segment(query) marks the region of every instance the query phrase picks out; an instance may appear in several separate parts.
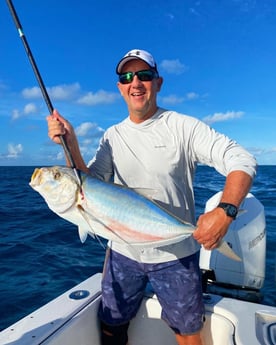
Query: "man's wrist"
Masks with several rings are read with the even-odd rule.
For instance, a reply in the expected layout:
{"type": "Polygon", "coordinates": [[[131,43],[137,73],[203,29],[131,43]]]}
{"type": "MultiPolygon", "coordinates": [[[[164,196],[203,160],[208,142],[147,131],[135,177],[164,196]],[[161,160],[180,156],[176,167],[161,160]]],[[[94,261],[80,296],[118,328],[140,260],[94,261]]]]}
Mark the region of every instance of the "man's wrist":
{"type": "Polygon", "coordinates": [[[222,208],[227,216],[233,218],[231,219],[235,219],[238,213],[238,207],[233,204],[224,202],[220,202],[217,207],[220,208],[222,208]]]}

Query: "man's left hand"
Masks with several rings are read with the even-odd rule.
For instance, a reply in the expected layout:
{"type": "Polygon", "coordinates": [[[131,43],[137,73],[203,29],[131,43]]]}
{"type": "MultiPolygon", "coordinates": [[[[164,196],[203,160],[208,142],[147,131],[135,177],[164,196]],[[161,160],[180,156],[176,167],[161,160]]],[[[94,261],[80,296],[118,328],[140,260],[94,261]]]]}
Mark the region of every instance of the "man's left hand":
{"type": "Polygon", "coordinates": [[[227,232],[228,228],[230,225],[233,219],[225,214],[224,210],[220,208],[216,208],[209,212],[202,214],[198,219],[197,223],[197,227],[193,234],[194,238],[201,244],[203,245],[205,249],[210,250],[215,249],[220,243],[220,242],[227,232]]]}

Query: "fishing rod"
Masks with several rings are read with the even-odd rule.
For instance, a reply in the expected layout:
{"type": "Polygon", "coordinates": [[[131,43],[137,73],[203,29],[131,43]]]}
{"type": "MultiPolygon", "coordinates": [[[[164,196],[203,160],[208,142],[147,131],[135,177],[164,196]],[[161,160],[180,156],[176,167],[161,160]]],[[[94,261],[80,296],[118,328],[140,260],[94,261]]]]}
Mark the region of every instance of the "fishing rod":
{"type": "MultiPolygon", "coordinates": [[[[45,86],[32,53],[26,38],[23,32],[22,26],[19,19],[13,4],[11,0],[6,0],[14,22],[24,46],[25,50],[30,62],[44,99],[50,113],[52,115],[54,108],[51,101],[45,86]]],[[[79,185],[81,185],[81,180],[79,171],[77,170],[70,151],[64,138],[61,134],[59,137],[62,145],[71,167],[74,171],[78,181],[79,185]]]]}

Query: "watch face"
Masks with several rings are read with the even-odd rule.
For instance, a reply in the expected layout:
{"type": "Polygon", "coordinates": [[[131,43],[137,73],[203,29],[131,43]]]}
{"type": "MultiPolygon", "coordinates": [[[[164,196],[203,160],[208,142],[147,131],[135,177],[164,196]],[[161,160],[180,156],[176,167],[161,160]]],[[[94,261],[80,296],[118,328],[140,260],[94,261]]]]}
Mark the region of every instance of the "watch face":
{"type": "Polygon", "coordinates": [[[238,208],[234,205],[227,203],[222,203],[224,202],[220,203],[219,203],[218,207],[219,207],[223,208],[225,212],[227,215],[227,216],[231,217],[235,219],[235,216],[236,218],[238,212],[238,208]]]}
{"type": "Polygon", "coordinates": [[[228,216],[235,217],[237,213],[237,211],[236,207],[235,207],[231,205],[229,205],[228,208],[227,213],[230,215],[228,216]]]}

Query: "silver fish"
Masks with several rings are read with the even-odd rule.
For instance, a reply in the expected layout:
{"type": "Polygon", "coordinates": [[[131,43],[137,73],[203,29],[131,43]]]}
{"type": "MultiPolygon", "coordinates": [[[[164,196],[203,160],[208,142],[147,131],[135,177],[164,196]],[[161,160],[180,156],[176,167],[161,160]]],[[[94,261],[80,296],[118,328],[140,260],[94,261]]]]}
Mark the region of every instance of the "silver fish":
{"type": "MultiPolygon", "coordinates": [[[[99,236],[109,240],[135,245],[158,247],[166,245],[180,241],[191,236],[196,227],[176,217],[161,207],[155,202],[142,194],[141,190],[137,191],[127,187],[103,181],[81,172],[82,187],[81,188],[71,167],[45,167],[35,170],[31,178],[30,186],[42,195],[50,209],[61,217],[73,223],[78,226],[80,239],[83,243],[86,239],[88,234],[93,237],[99,236]]],[[[224,241],[218,249],[222,248],[223,254],[235,260],[241,260],[224,241]],[[225,246],[227,250],[225,253],[225,246]]]]}

